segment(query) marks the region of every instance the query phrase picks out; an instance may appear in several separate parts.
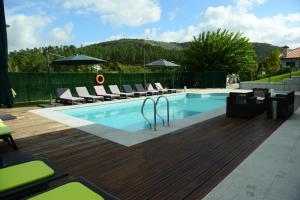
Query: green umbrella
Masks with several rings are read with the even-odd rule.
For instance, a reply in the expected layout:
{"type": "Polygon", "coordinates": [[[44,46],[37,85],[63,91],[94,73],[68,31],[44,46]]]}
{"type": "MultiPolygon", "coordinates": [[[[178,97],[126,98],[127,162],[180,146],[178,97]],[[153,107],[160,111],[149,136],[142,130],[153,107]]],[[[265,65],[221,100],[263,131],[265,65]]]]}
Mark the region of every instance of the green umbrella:
{"type": "Polygon", "coordinates": [[[84,55],[75,55],[71,56],[62,58],[59,58],[51,62],[53,63],[50,64],[55,65],[84,65],[97,64],[107,62],[104,60],[100,59],[84,55]]]}
{"type": "MultiPolygon", "coordinates": [[[[51,54],[47,51],[47,57],[48,75],[48,85],[49,95],[50,105],[54,105],[52,103],[51,84],[50,65],[70,65],[74,66],[81,65],[90,65],[102,63],[107,62],[104,60],[100,59],[89,56],[83,55],[74,55],[66,57],[62,57],[55,60],[50,63],[49,60],[49,54],[51,54]]],[[[40,106],[50,106],[47,104],[43,105],[40,106]]],[[[50,55],[54,55],[58,56],[59,55],[53,54],[50,55]]]]}
{"type": "Polygon", "coordinates": [[[178,67],[181,65],[178,65],[172,62],[168,61],[164,59],[159,59],[161,60],[157,60],[152,62],[145,65],[147,67],[178,67]]]}
{"type": "MultiPolygon", "coordinates": [[[[159,59],[161,60],[157,60],[152,62],[145,65],[147,67],[171,67],[173,68],[181,66],[179,65],[174,63],[166,60],[164,59],[159,59]]],[[[174,89],[175,82],[174,84],[175,81],[174,78],[175,74],[174,72],[172,79],[172,84],[174,89]]]]}

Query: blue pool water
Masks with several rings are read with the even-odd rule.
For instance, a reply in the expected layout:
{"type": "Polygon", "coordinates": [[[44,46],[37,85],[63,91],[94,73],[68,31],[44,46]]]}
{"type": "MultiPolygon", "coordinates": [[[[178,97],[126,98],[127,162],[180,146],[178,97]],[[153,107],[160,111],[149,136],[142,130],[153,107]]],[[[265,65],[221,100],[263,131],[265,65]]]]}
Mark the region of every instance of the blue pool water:
{"type": "MultiPolygon", "coordinates": [[[[129,132],[135,132],[144,129],[149,128],[148,124],[142,116],[141,111],[143,100],[140,99],[131,101],[123,102],[121,101],[116,103],[92,106],[91,105],[84,107],[67,109],[57,110],[55,111],[78,118],[86,120],[110,127],[129,132]]],[[[168,96],[170,104],[170,121],[174,121],[198,114],[210,111],[224,107],[227,94],[179,94],[172,96],[168,96]]],[[[157,112],[166,119],[166,103],[164,99],[160,99],[157,108],[157,112]]],[[[148,101],[145,106],[145,114],[149,119],[153,121],[153,102],[148,101]]],[[[157,116],[157,124],[162,125],[161,119],[157,116]]]]}

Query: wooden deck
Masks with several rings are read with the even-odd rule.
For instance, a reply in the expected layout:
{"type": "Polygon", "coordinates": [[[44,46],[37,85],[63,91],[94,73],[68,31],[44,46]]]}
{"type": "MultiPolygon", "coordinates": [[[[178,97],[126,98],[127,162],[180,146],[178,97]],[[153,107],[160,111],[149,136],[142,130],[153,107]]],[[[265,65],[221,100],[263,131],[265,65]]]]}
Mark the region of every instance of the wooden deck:
{"type": "MultiPolygon", "coordinates": [[[[223,115],[195,125],[128,148],[101,138],[44,118],[28,112],[31,108],[16,108],[0,110],[1,113],[5,112],[17,116],[17,120],[5,121],[15,132],[16,143],[20,148],[19,152],[25,152],[37,156],[42,156],[48,158],[50,162],[69,172],[71,176],[83,176],[98,186],[122,199],[138,200],[145,199],[199,199],[203,197],[278,128],[285,121],[281,120],[268,120],[264,113],[252,119],[239,119],[227,118],[223,115]]],[[[4,143],[0,141],[0,152],[13,151],[4,143]]],[[[297,96],[297,108],[300,101],[297,96]]]]}

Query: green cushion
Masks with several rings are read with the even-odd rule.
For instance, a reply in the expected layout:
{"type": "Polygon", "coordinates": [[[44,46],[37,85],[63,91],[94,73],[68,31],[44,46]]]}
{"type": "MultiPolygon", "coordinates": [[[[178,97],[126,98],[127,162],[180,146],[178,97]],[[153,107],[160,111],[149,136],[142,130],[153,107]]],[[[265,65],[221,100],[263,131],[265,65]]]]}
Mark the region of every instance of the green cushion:
{"type": "Polygon", "coordinates": [[[4,123],[0,122],[0,127],[6,127],[6,125],[4,123]]]}
{"type": "Polygon", "coordinates": [[[0,136],[5,135],[12,134],[12,130],[8,127],[4,126],[2,127],[0,127],[0,136]]]}
{"type": "Polygon", "coordinates": [[[37,161],[32,161],[19,164],[7,167],[0,169],[0,192],[1,192],[22,186],[51,176],[54,174],[54,170],[42,161],[36,160],[37,161]]]}
{"type": "Polygon", "coordinates": [[[33,197],[29,199],[36,200],[56,200],[60,199],[71,200],[85,200],[83,199],[90,200],[104,200],[104,198],[87,187],[81,183],[77,182],[72,182],[65,184],[49,191],[33,197]]]}

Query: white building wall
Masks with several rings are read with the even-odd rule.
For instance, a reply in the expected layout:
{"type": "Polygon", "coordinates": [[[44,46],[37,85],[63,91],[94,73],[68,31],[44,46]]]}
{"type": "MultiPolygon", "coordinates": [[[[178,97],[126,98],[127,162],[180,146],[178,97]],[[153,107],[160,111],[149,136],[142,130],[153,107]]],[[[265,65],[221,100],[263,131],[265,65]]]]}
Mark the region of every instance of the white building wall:
{"type": "Polygon", "coordinates": [[[282,68],[288,67],[286,65],[286,62],[295,62],[295,67],[298,68],[300,67],[300,58],[298,59],[283,59],[281,60],[281,64],[282,68]]]}

